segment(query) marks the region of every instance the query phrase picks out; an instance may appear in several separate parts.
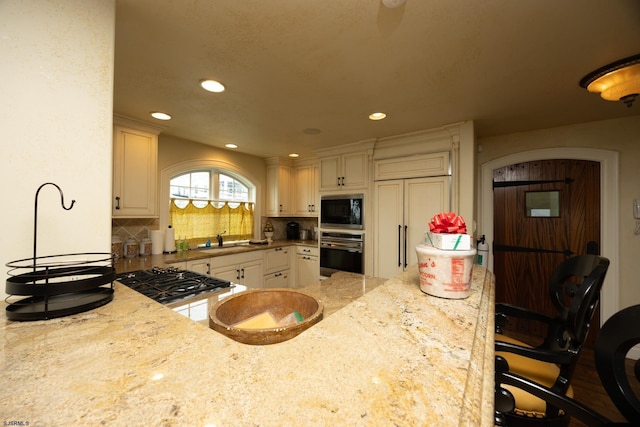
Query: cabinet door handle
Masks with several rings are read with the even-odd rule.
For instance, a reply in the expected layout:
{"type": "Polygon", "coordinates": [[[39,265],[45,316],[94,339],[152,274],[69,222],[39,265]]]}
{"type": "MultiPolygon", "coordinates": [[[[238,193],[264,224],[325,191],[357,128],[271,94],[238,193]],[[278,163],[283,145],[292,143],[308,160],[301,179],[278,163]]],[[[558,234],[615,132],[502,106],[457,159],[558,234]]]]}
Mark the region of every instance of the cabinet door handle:
{"type": "Polygon", "coordinates": [[[315,212],[315,204],[310,205],[312,206],[312,212],[315,212]]]}
{"type": "Polygon", "coordinates": [[[211,274],[210,263],[206,263],[207,269],[206,274],[210,276],[211,274]]]}
{"type": "Polygon", "coordinates": [[[117,210],[120,210],[120,197],[118,196],[115,197],[116,203],[115,209],[117,210]]]}
{"type": "Polygon", "coordinates": [[[237,274],[236,279],[239,280],[240,280],[240,270],[238,269],[236,270],[237,274]]]}
{"type": "Polygon", "coordinates": [[[244,270],[244,268],[241,269],[242,273],[242,279],[246,278],[245,277],[244,270]]]}
{"type": "Polygon", "coordinates": [[[341,185],[340,181],[340,177],[337,177],[337,185],[340,186],[341,185]]]}
{"type": "Polygon", "coordinates": [[[342,177],[341,178],[341,184],[342,186],[346,185],[344,183],[344,179],[346,178],[342,177]]]}
{"type": "Polygon", "coordinates": [[[282,212],[283,210],[283,206],[281,203],[279,206],[279,212],[282,212]]]}

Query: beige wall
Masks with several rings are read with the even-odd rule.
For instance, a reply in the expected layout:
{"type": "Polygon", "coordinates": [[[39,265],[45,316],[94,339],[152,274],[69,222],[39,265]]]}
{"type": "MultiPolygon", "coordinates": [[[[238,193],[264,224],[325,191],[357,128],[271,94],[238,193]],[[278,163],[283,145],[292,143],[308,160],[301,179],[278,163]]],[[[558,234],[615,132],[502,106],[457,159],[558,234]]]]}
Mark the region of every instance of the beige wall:
{"type": "MultiPolygon", "coordinates": [[[[619,307],[623,308],[627,306],[640,303],[640,244],[640,235],[634,235],[635,223],[632,213],[632,199],[640,199],[640,124],[640,115],[629,118],[588,123],[487,138],[479,138],[477,142],[481,150],[477,155],[478,166],[504,156],[543,148],[578,147],[618,151],[619,155],[619,193],[618,236],[619,240],[618,259],[611,261],[619,266],[619,307]]],[[[479,191],[477,191],[477,199],[480,207],[482,202],[479,191]]],[[[611,107],[627,108],[621,105],[611,107]]]]}
{"type": "MultiPolygon", "coordinates": [[[[47,186],[40,192],[38,211],[37,256],[92,252],[110,253],[113,86],[113,68],[115,25],[115,0],[2,0],[0,4],[0,62],[0,92],[3,100],[0,104],[0,179],[5,187],[2,213],[0,219],[3,229],[0,263],[4,279],[7,261],[33,257],[34,197],[39,186],[50,181],[58,184],[64,193],[66,206],[74,198],[77,204],[69,211],[62,210],[59,192],[52,186],[47,186]]],[[[1,293],[4,300],[5,288],[2,284],[1,293]]]]}

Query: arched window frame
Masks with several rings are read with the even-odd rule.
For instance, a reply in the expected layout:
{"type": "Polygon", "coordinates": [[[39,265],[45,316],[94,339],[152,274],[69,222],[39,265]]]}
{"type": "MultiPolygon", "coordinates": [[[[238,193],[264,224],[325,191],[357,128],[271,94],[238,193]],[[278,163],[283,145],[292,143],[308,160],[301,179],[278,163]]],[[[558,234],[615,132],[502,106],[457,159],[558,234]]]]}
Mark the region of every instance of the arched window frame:
{"type": "Polygon", "coordinates": [[[161,170],[159,191],[160,195],[160,216],[159,220],[160,224],[160,229],[165,230],[169,224],[170,186],[171,178],[178,175],[192,171],[203,170],[217,170],[234,178],[239,180],[249,187],[250,191],[253,187],[253,195],[255,204],[253,232],[254,236],[260,236],[260,218],[262,215],[262,198],[263,189],[259,179],[248,170],[243,169],[237,165],[223,161],[206,159],[202,160],[193,160],[181,162],[167,167],[161,170]]]}

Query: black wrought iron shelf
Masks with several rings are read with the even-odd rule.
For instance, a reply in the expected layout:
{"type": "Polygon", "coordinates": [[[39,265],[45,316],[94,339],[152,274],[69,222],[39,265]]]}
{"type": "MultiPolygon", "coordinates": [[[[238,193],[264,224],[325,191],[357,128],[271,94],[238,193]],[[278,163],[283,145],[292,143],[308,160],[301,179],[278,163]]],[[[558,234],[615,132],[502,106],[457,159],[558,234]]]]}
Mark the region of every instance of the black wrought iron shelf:
{"type": "Polygon", "coordinates": [[[76,201],[73,199],[68,209],[64,204],[64,196],[59,186],[53,183],[44,183],[36,190],[35,203],[33,257],[18,260],[7,263],[9,277],[6,281],[7,304],[6,313],[8,319],[21,321],[44,320],[76,314],[102,306],[113,300],[114,290],[113,283],[116,277],[112,254],[99,252],[72,253],[59,255],[37,256],[37,222],[38,196],[41,189],[47,185],[54,185],[60,193],[63,210],[70,210],[76,201]]]}

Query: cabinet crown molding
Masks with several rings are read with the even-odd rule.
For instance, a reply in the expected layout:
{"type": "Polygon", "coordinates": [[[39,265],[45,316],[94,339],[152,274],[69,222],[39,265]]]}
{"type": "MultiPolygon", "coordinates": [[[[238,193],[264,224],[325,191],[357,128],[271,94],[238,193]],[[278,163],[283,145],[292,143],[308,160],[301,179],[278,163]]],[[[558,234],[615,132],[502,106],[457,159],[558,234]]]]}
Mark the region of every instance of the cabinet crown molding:
{"type": "Polygon", "coordinates": [[[117,114],[114,114],[113,123],[114,125],[123,126],[151,133],[157,135],[167,129],[167,127],[160,126],[155,124],[117,114]]]}

